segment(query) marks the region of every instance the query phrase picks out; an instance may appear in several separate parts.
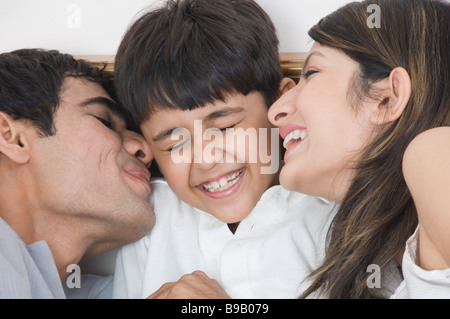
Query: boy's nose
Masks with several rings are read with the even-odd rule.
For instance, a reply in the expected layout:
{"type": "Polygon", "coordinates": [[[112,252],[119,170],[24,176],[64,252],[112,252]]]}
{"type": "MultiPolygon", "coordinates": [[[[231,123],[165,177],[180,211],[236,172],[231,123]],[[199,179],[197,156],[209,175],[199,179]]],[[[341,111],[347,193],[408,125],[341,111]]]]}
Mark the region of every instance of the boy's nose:
{"type": "Polygon", "coordinates": [[[223,162],[223,158],[224,154],[223,150],[219,147],[217,147],[213,141],[204,140],[195,142],[193,149],[193,163],[199,168],[203,170],[207,170],[211,169],[216,166],[216,164],[223,162]]]}
{"type": "Polygon", "coordinates": [[[149,167],[153,158],[153,153],[152,153],[149,145],[143,136],[135,132],[128,130],[122,134],[123,141],[123,145],[126,151],[130,154],[134,156],[141,161],[148,167],[149,167]]]}

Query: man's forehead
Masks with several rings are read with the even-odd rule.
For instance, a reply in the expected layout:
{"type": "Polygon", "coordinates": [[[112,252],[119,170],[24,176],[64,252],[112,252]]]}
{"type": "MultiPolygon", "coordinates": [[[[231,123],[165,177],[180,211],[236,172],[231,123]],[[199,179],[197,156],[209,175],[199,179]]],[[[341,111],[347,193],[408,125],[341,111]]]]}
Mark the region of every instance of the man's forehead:
{"type": "Polygon", "coordinates": [[[71,102],[74,104],[78,104],[87,99],[98,96],[102,96],[110,99],[110,96],[100,84],[87,79],[70,77],[66,77],[64,81],[61,89],[59,94],[61,99],[70,98],[67,102],[71,102]]]}
{"type": "Polygon", "coordinates": [[[67,77],[64,81],[60,94],[61,102],[69,104],[75,107],[85,107],[97,104],[102,104],[112,111],[115,114],[123,118],[124,116],[122,109],[119,106],[108,94],[100,84],[87,79],[70,77],[67,77]]]}

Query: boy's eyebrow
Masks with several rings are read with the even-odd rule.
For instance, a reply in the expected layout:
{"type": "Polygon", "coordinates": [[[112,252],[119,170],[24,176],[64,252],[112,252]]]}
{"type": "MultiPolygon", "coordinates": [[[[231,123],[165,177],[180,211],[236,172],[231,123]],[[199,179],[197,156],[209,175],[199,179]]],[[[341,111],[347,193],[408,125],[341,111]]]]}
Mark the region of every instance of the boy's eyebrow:
{"type": "Polygon", "coordinates": [[[167,138],[172,135],[172,133],[178,128],[172,128],[162,131],[156,136],[153,139],[154,142],[158,142],[167,138]]]}
{"type": "Polygon", "coordinates": [[[218,118],[226,116],[232,114],[236,113],[240,113],[244,111],[244,108],[242,107],[233,107],[231,108],[225,108],[211,113],[207,116],[204,119],[205,122],[212,121],[218,118]]]}
{"type": "Polygon", "coordinates": [[[312,56],[316,56],[325,57],[325,55],[320,51],[314,51],[310,53],[306,59],[304,64],[303,69],[302,71],[306,69],[309,63],[310,59],[312,56]]]}
{"type": "MultiPolygon", "coordinates": [[[[205,122],[212,121],[218,118],[226,116],[231,114],[244,112],[242,111],[246,110],[242,107],[235,107],[231,108],[226,108],[216,111],[213,112],[206,116],[203,120],[205,122]]],[[[154,142],[158,142],[167,138],[170,137],[177,128],[178,127],[173,127],[175,128],[170,128],[162,131],[158,134],[152,139],[154,142]]]]}
{"type": "Polygon", "coordinates": [[[85,107],[89,106],[93,104],[102,104],[108,108],[110,110],[116,115],[123,119],[125,118],[125,116],[123,112],[120,108],[117,103],[112,100],[105,97],[99,96],[97,97],[89,98],[85,100],[79,104],[80,106],[85,107]]]}

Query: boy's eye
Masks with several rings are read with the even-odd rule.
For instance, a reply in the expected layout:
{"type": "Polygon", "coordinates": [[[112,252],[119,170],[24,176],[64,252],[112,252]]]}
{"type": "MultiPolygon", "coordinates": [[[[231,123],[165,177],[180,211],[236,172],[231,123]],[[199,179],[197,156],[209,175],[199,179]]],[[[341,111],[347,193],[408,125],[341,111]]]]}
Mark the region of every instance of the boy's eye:
{"type": "Polygon", "coordinates": [[[307,79],[312,75],[319,72],[320,71],[314,70],[308,70],[308,71],[304,73],[303,72],[301,76],[306,79],[307,79]]]}
{"type": "Polygon", "coordinates": [[[216,129],[221,131],[222,132],[226,132],[228,128],[229,129],[233,129],[236,125],[237,124],[232,124],[234,125],[230,125],[225,127],[220,128],[216,128],[216,129]]]}
{"type": "Polygon", "coordinates": [[[232,129],[236,126],[234,125],[229,126],[224,128],[219,129],[223,132],[225,132],[229,129],[232,129]]]}
{"type": "Polygon", "coordinates": [[[170,152],[175,151],[181,148],[184,143],[185,142],[181,142],[177,144],[167,150],[168,151],[170,152]]]}
{"type": "Polygon", "coordinates": [[[183,147],[184,144],[190,140],[188,139],[183,139],[183,140],[166,150],[169,152],[176,151],[183,147]]]}

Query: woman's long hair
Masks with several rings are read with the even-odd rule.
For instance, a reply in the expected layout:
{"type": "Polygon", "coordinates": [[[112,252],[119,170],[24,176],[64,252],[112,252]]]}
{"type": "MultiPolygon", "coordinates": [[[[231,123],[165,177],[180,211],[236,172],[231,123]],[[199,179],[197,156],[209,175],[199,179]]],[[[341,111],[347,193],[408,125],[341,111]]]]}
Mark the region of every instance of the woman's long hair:
{"type": "Polygon", "coordinates": [[[444,1],[420,0],[372,0],[348,4],[324,18],[309,31],[309,35],[319,44],[340,50],[359,63],[359,71],[353,83],[351,95],[359,99],[373,97],[372,84],[388,76],[395,67],[404,67],[411,77],[412,92],[409,102],[400,118],[378,135],[374,141],[366,148],[360,161],[355,167],[355,177],[333,221],[328,233],[326,254],[322,266],[311,275],[312,285],[301,297],[305,297],[314,292],[319,292],[329,298],[377,298],[386,297],[386,291],[368,287],[366,281],[371,272],[367,272],[368,265],[377,264],[383,271],[392,260],[400,260],[406,241],[412,234],[417,226],[417,214],[413,201],[402,174],[402,160],[405,149],[414,137],[426,130],[434,127],[450,125],[450,61],[450,5],[444,1]],[[380,25],[371,25],[370,4],[378,4],[380,25]]]}

